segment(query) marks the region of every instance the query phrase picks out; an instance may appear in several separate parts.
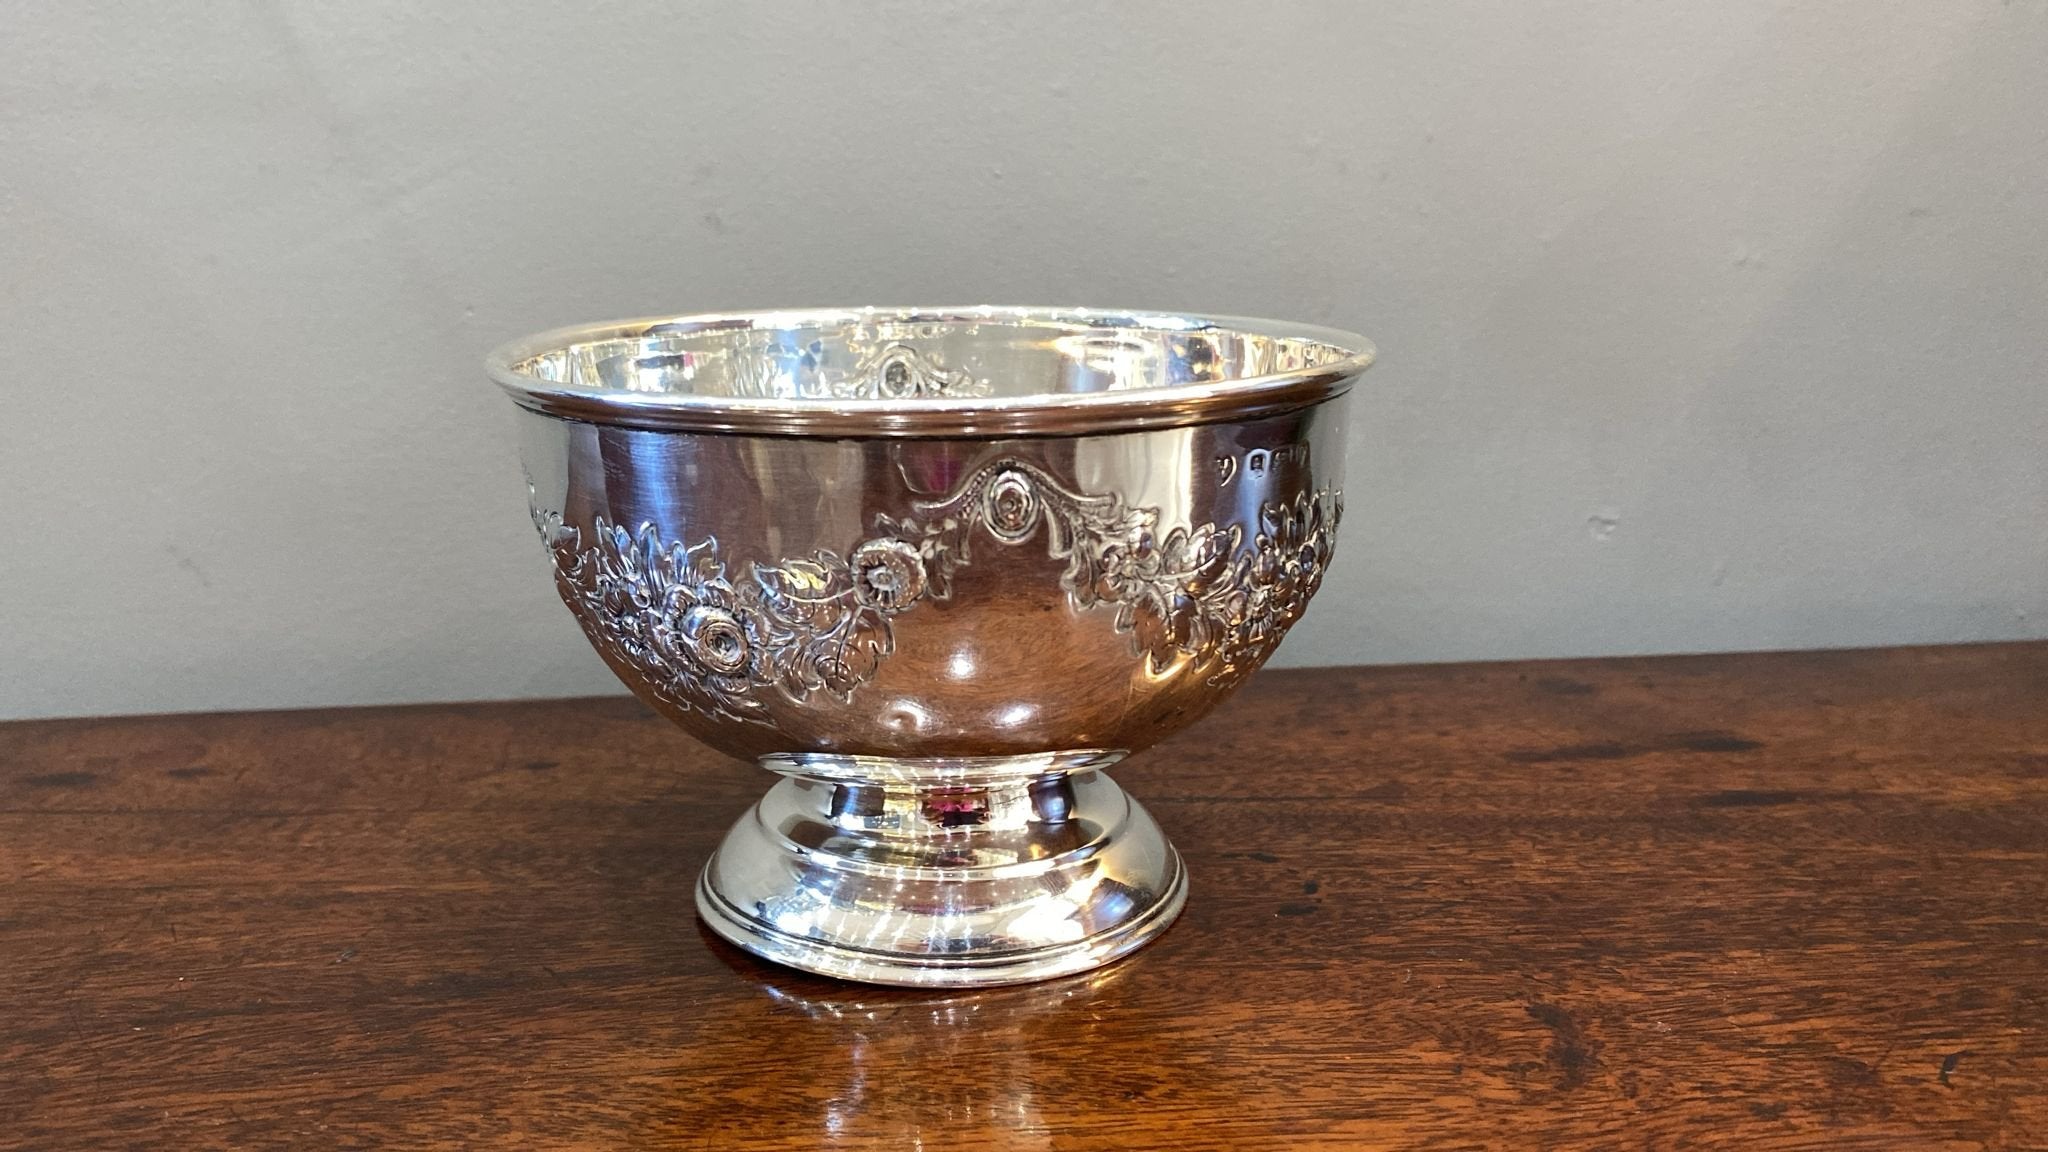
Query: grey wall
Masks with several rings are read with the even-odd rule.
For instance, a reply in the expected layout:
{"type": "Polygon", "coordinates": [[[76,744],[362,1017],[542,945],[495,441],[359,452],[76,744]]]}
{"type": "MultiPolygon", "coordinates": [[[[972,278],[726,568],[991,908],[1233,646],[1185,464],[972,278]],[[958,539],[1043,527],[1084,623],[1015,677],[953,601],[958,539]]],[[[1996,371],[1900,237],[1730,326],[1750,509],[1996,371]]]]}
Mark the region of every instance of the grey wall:
{"type": "Polygon", "coordinates": [[[489,4],[471,0],[186,5],[104,1],[9,5],[0,20],[0,473],[9,523],[0,557],[0,716],[608,692],[614,687],[553,597],[510,449],[510,408],[476,370],[490,344],[541,326],[650,311],[865,302],[1087,303],[1279,315],[1354,327],[1378,337],[1385,355],[1359,396],[1342,557],[1287,662],[1400,661],[2039,637],[2048,625],[2048,7],[2036,0],[1266,3],[489,4]]]}

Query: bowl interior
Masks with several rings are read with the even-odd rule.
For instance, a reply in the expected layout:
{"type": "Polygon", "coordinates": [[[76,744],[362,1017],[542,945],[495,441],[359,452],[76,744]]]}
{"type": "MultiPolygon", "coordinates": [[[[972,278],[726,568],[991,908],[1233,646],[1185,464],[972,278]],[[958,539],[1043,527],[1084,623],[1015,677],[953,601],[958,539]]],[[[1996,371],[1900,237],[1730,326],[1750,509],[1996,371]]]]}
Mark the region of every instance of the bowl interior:
{"type": "Polygon", "coordinates": [[[611,393],[783,400],[886,401],[921,399],[1021,398],[1158,389],[1247,380],[1331,367],[1370,356],[1369,346],[1348,335],[1295,325],[1167,315],[984,308],[974,309],[816,311],[644,321],[569,332],[535,341],[506,365],[516,375],[552,386],[611,393]]]}

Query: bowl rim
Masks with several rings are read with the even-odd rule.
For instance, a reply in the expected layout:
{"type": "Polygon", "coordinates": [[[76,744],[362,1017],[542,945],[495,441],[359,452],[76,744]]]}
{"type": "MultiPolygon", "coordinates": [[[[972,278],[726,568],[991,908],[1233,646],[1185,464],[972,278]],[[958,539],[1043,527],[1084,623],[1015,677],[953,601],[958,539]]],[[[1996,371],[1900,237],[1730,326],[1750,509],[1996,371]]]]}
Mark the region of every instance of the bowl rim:
{"type": "Polygon", "coordinates": [[[1126,431],[1255,418],[1309,407],[1344,393],[1378,355],[1372,342],[1352,332],[1309,324],[1227,315],[1074,307],[978,305],[786,309],[654,316],[559,327],[510,341],[489,352],[484,363],[490,378],[525,409],[575,421],[656,430],[846,438],[1032,436],[1126,431]],[[1177,384],[1090,393],[1041,393],[1023,396],[873,399],[740,397],[642,392],[561,384],[521,372],[517,367],[541,355],[578,344],[645,337],[655,327],[700,331],[782,328],[796,325],[862,322],[1060,324],[1181,331],[1218,330],[1324,344],[1342,353],[1329,362],[1297,370],[1196,384],[1177,384]]]}

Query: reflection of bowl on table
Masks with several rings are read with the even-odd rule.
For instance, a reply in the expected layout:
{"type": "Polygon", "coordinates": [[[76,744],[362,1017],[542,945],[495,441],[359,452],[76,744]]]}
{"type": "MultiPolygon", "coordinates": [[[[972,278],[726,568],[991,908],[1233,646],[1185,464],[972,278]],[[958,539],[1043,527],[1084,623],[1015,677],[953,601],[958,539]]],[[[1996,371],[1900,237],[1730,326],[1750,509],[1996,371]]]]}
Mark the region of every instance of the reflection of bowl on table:
{"type": "Polygon", "coordinates": [[[1330,556],[1341,502],[1342,395],[1372,355],[1359,337],[1280,323],[1056,310],[967,308],[796,312],[631,322],[552,332],[495,352],[490,371],[519,401],[533,514],[555,563],[558,588],[602,657],[648,703],[706,742],[785,776],[730,833],[699,884],[699,908],[717,932],[753,952],[800,968],[863,980],[922,985],[998,984],[1086,970],[1145,941],[1169,924],[1186,891],[1178,858],[1149,816],[1099,771],[1204,715],[1267,658],[1315,592],[1330,556]]]}

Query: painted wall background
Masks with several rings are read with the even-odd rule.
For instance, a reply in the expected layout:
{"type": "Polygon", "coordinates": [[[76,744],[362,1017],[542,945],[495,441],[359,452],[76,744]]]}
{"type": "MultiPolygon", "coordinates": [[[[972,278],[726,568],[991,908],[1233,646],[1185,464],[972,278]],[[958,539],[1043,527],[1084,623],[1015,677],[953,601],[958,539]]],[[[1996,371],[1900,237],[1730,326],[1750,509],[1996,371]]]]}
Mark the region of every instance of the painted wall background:
{"type": "Polygon", "coordinates": [[[0,17],[0,480],[9,526],[0,556],[0,717],[608,692],[616,688],[555,600],[525,514],[505,403],[476,370],[487,347],[533,328],[649,311],[867,302],[1065,302],[1290,316],[1365,330],[1385,353],[1358,396],[1341,560],[1283,662],[1415,661],[2048,637],[2048,6],[2029,0],[1646,5],[1609,0],[1243,3],[487,4],[471,0],[194,6],[78,0],[10,5],[0,17]]]}

